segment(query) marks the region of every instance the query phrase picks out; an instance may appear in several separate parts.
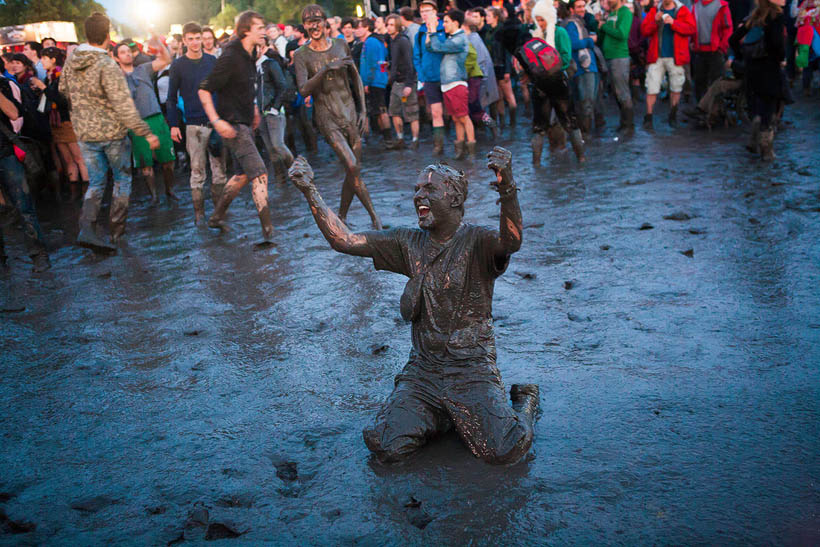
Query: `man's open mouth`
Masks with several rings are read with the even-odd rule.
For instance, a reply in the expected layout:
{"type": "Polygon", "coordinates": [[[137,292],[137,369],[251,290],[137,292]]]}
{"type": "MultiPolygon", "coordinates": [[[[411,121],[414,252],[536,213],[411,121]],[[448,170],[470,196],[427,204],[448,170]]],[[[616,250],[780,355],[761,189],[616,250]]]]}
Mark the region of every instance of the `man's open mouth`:
{"type": "Polygon", "coordinates": [[[428,215],[430,210],[428,206],[422,205],[418,205],[417,208],[417,213],[419,218],[426,218],[428,215]]]}

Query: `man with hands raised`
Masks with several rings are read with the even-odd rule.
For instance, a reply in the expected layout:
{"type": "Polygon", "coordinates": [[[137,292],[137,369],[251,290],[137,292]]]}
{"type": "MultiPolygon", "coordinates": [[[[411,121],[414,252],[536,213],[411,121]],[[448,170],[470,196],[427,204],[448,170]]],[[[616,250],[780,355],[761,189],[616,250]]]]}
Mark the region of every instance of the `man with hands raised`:
{"type": "Polygon", "coordinates": [[[401,316],[412,324],[412,348],[408,362],[396,379],[395,387],[373,422],[363,433],[366,446],[383,462],[399,461],[423,446],[428,439],[453,427],[475,456],[494,464],[515,463],[527,454],[533,440],[533,420],[540,400],[537,384],[512,385],[510,406],[496,363],[495,339],[492,321],[492,298],[495,279],[505,271],[511,255],[519,249],[522,241],[522,218],[511,168],[511,152],[498,146],[488,154],[488,167],[497,175],[492,185],[499,194],[500,218],[498,230],[462,223],[468,183],[463,172],[443,164],[428,165],[418,176],[413,199],[420,229],[398,228],[389,230],[353,233],[324,202],[313,182],[313,171],[307,161],[300,155],[288,171],[293,182],[305,195],[317,225],[333,249],[341,253],[372,258],[376,269],[397,272],[409,278],[400,302],[401,316]]]}

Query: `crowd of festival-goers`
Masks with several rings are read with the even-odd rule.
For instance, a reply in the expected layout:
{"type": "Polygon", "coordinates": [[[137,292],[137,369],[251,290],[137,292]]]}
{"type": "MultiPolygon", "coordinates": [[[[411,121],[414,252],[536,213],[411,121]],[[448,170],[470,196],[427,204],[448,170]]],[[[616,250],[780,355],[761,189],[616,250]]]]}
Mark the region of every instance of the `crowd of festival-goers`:
{"type": "MultiPolygon", "coordinates": [[[[653,131],[659,98],[668,102],[666,122],[675,129],[686,117],[693,128],[744,125],[749,133],[748,149],[766,161],[774,159],[773,142],[784,107],[791,102],[796,82],[807,97],[820,59],[820,2],[813,0],[673,0],[598,0],[534,0],[460,9],[455,1],[422,0],[417,10],[405,7],[388,16],[358,19],[327,16],[319,6],[306,7],[299,25],[268,23],[254,11],[239,14],[233,35],[216,37],[212,29],[188,22],[177,36],[111,43],[108,18],[96,13],[85,21],[86,44],[58,44],[52,39],[26,43],[21,53],[4,53],[0,62],[0,197],[5,225],[21,225],[36,273],[51,267],[34,204],[37,200],[82,201],[77,244],[101,253],[113,253],[124,233],[134,173],[145,184],[154,204],[162,193],[170,204],[177,201],[174,184],[177,173],[188,173],[196,224],[205,224],[205,186],[208,179],[214,210],[207,225],[224,230],[228,204],[249,181],[265,240],[274,234],[267,202],[268,168],[276,182],[283,183],[296,152],[315,153],[321,133],[347,169],[339,215],[343,220],[354,195],[360,197],[377,229],[381,226],[359,172],[362,133],[370,146],[390,149],[417,148],[429,135],[435,155],[445,155],[445,140],[452,138],[452,158],[472,162],[481,139],[488,151],[506,129],[523,122],[531,127],[532,161],[539,165],[545,138],[555,153],[570,145],[579,163],[585,161],[584,142],[604,134],[606,102],[614,101],[620,113],[617,136],[624,139],[635,133],[635,104],[645,103],[642,130],[653,131]],[[97,224],[107,183],[113,183],[109,212],[110,239],[100,235],[97,224]]],[[[7,263],[0,229],[0,262],[7,263]]]]}

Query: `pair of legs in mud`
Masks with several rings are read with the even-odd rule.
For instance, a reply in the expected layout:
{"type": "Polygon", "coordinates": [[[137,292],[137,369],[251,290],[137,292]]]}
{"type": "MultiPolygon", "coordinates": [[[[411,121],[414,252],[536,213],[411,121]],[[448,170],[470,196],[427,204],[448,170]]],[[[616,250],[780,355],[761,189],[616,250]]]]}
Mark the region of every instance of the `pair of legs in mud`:
{"type": "MultiPolygon", "coordinates": [[[[0,159],[0,198],[2,198],[2,209],[16,209],[20,216],[28,254],[32,259],[34,272],[41,272],[50,268],[50,261],[44,245],[42,232],[39,224],[30,190],[26,178],[23,166],[12,153],[0,159]]],[[[0,224],[0,267],[6,266],[7,258],[5,253],[3,233],[0,224]]]]}
{"type": "Polygon", "coordinates": [[[253,200],[259,216],[264,240],[269,241],[274,233],[268,201],[268,179],[266,167],[256,147],[251,128],[243,124],[232,124],[236,134],[232,139],[225,138],[223,142],[235,159],[234,163],[239,171],[227,183],[218,204],[208,222],[208,226],[226,231],[227,227],[224,222],[225,216],[228,208],[244,186],[250,181],[252,185],[251,190],[253,200]]]}
{"type": "Polygon", "coordinates": [[[475,456],[490,464],[511,464],[520,461],[530,449],[533,438],[533,425],[538,407],[539,389],[535,384],[513,385],[510,392],[513,403],[510,407],[497,367],[489,363],[439,366],[412,360],[396,378],[395,388],[375,419],[374,424],[363,432],[365,444],[383,463],[400,461],[424,446],[428,440],[453,428],[475,456]]]}
{"type": "Polygon", "coordinates": [[[530,93],[533,105],[533,134],[532,138],[533,160],[534,165],[540,165],[543,146],[544,135],[551,130],[550,118],[553,111],[554,111],[559,124],[569,136],[574,151],[579,162],[584,162],[585,158],[582,134],[578,127],[577,120],[573,107],[568,79],[566,74],[562,72],[553,76],[531,83],[530,93]]]}
{"type": "Polygon", "coordinates": [[[361,138],[355,125],[351,124],[345,128],[333,127],[320,127],[321,132],[342,162],[345,170],[345,178],[342,189],[338,217],[345,222],[354,195],[358,197],[370,216],[372,227],[378,231],[383,227],[375,210],[367,188],[361,178],[360,165],[362,150],[361,138]]]}

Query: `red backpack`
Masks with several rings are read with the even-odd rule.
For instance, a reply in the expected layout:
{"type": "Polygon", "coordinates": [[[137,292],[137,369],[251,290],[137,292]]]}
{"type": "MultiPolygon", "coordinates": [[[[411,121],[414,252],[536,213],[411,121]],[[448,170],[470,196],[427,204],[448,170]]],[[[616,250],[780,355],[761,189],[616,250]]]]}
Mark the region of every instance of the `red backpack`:
{"type": "Polygon", "coordinates": [[[534,77],[552,75],[560,71],[562,66],[562,61],[559,52],[545,41],[539,38],[532,38],[519,48],[516,53],[516,57],[519,61],[526,72],[530,75],[534,77]]]}

